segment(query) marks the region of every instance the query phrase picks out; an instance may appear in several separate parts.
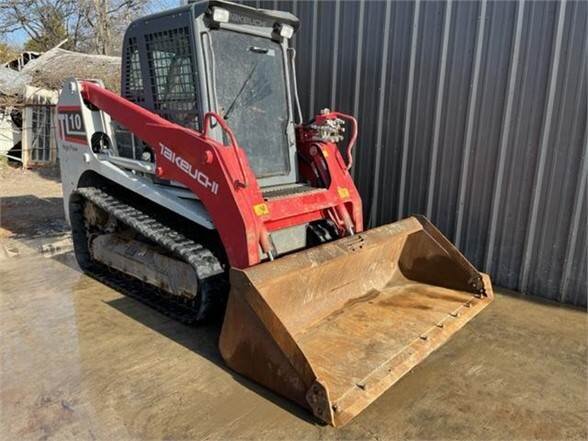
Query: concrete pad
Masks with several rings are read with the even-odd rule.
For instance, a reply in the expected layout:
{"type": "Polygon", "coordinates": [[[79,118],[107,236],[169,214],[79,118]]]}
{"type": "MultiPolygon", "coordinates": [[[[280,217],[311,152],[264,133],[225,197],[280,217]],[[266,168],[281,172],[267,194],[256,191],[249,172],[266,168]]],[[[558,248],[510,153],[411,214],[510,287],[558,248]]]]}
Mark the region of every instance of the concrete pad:
{"type": "Polygon", "coordinates": [[[339,429],[318,425],[307,412],[224,368],[216,347],[220,326],[192,328],[180,324],[80,273],[71,253],[51,257],[34,255],[4,260],[0,267],[1,402],[0,431],[9,439],[395,439],[584,439],[588,438],[587,355],[588,316],[582,311],[498,293],[496,301],[445,345],[346,426],[339,429]]]}
{"type": "Polygon", "coordinates": [[[67,251],[67,227],[64,223],[60,185],[57,176],[0,168],[0,382],[0,440],[42,439],[71,440],[189,439],[336,440],[351,439],[432,439],[473,440],[588,439],[588,315],[583,311],[497,291],[496,300],[447,343],[361,413],[351,423],[339,429],[319,425],[307,412],[226,369],[216,348],[220,325],[195,328],[184,326],[80,273],[71,253],[52,255],[54,251],[67,251]]]}

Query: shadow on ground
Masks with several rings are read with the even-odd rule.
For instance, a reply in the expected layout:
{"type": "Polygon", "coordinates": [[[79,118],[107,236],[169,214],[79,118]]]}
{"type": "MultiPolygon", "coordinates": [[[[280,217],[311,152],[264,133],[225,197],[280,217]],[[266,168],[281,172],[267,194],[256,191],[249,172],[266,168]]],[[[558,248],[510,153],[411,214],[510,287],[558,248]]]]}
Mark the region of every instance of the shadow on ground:
{"type": "Polygon", "coordinates": [[[33,239],[41,237],[46,237],[61,236],[70,229],[64,218],[63,199],[60,197],[53,197],[41,198],[31,194],[26,195],[2,197],[0,200],[0,227],[8,231],[12,239],[33,239]]]}

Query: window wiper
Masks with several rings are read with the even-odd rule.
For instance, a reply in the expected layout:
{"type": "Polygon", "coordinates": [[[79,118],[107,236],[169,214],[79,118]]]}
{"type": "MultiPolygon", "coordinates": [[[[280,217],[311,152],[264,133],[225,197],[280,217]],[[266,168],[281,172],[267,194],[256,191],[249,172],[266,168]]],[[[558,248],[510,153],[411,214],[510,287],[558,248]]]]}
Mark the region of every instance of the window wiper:
{"type": "Polygon", "coordinates": [[[226,121],[234,108],[237,101],[245,89],[245,88],[249,81],[252,77],[259,63],[259,59],[253,67],[251,71],[243,83],[240,89],[223,116],[226,121]]]}

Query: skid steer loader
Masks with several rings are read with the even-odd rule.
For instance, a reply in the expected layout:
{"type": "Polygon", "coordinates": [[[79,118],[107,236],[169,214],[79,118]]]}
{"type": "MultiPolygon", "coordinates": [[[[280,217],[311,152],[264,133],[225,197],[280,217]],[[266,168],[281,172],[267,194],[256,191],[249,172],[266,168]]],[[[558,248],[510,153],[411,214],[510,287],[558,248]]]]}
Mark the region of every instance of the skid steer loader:
{"type": "Polygon", "coordinates": [[[293,50],[289,44],[299,20],[290,13],[252,8],[219,0],[198,1],[132,22],[124,37],[121,96],[105,89],[100,81],[71,79],[64,83],[57,109],[60,162],[66,214],[71,225],[76,258],[81,268],[92,276],[184,322],[195,323],[225,311],[219,346],[228,367],[311,410],[318,419],[333,425],[345,424],[489,304],[493,296],[489,277],[478,272],[427,219],[418,215],[364,232],[361,199],[349,173],[358,125],[353,117],[327,110],[303,124],[297,96],[293,50]]]}

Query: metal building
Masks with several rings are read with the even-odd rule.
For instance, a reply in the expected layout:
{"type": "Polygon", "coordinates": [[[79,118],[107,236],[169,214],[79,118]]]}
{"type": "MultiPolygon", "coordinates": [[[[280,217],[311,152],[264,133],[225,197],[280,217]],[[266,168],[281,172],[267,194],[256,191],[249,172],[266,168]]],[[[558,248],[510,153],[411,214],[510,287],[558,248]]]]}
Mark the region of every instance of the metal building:
{"type": "Polygon", "coordinates": [[[356,151],[355,177],[364,200],[366,216],[372,226],[417,213],[426,214],[480,268],[490,273],[496,285],[572,304],[587,306],[587,187],[588,162],[587,116],[588,2],[418,1],[411,2],[334,0],[315,1],[244,1],[251,6],[292,11],[301,19],[301,29],[295,40],[298,56],[298,79],[305,118],[326,106],[357,115],[360,123],[360,138],[356,151]]]}

